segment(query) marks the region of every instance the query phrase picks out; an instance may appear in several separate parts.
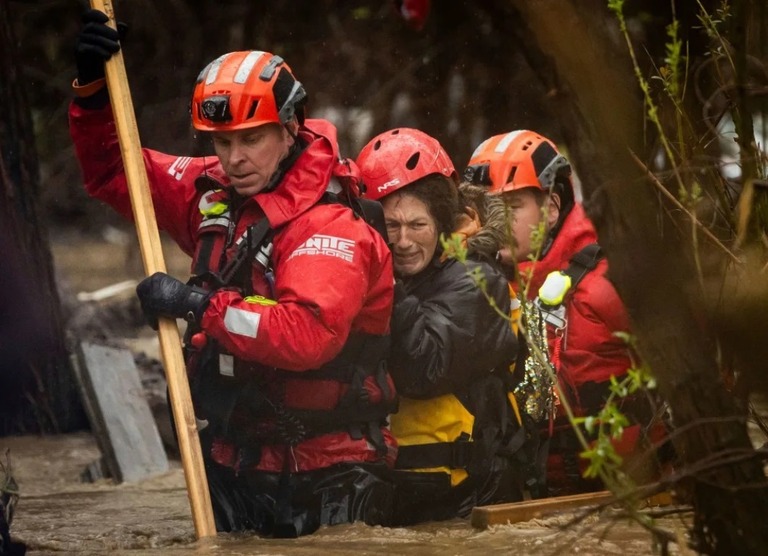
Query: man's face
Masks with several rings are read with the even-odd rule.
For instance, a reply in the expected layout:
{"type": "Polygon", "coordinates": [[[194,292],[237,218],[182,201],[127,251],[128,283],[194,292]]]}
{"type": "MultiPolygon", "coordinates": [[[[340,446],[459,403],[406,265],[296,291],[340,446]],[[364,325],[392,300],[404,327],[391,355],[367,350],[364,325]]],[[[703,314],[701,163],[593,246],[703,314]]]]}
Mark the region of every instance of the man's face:
{"type": "Polygon", "coordinates": [[[213,147],[233,187],[240,196],[249,197],[263,190],[276,170],[280,161],[286,157],[294,140],[283,125],[276,124],[267,124],[256,127],[242,130],[212,132],[213,147]]]}
{"type": "Polygon", "coordinates": [[[543,218],[542,207],[539,203],[539,199],[534,188],[526,188],[502,194],[509,214],[509,225],[517,246],[513,254],[508,246],[499,251],[503,261],[514,261],[518,263],[526,261],[533,252],[531,233],[538,228],[543,218]]]}
{"type": "Polygon", "coordinates": [[[393,263],[395,274],[399,277],[413,276],[423,270],[429,263],[433,257],[436,249],[438,236],[437,225],[428,208],[421,200],[410,194],[396,192],[381,199],[387,228],[388,237],[393,253],[393,263]]]}

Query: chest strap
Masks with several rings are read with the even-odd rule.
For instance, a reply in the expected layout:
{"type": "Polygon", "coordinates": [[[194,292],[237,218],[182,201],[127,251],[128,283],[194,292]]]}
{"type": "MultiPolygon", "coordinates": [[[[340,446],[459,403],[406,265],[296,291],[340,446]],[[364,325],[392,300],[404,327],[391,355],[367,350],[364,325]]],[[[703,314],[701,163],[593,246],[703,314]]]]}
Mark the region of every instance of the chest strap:
{"type": "Polygon", "coordinates": [[[272,253],[274,230],[265,216],[255,224],[248,227],[245,232],[237,241],[237,249],[234,256],[226,263],[220,271],[211,256],[216,250],[216,244],[222,244],[220,234],[208,233],[201,240],[201,246],[198,259],[195,265],[195,275],[188,281],[192,285],[201,285],[205,284],[214,289],[231,286],[243,288],[244,296],[250,295],[252,266],[256,261],[264,270],[270,266],[270,257],[272,253]]]}

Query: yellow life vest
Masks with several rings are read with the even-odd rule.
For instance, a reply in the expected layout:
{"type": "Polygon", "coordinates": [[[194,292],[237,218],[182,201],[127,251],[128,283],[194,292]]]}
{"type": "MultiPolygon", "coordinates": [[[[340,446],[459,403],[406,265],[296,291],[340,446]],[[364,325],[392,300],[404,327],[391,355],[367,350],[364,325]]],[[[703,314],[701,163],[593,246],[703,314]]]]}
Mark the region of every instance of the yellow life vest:
{"type": "MultiPolygon", "coordinates": [[[[471,443],[475,418],[453,394],[448,394],[431,399],[419,400],[401,397],[398,412],[390,416],[391,431],[401,447],[430,445],[440,443],[455,443],[461,438],[471,443]]],[[[451,473],[451,486],[456,486],[465,480],[468,475],[465,469],[442,466],[408,470],[418,472],[436,472],[451,473]]]]}

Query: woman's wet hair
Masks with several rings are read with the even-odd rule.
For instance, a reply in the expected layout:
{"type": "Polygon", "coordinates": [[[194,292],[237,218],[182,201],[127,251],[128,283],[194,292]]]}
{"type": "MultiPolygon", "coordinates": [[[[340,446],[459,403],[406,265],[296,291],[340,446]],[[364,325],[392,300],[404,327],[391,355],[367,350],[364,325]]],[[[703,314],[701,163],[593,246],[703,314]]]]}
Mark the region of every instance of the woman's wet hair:
{"type": "Polygon", "coordinates": [[[411,195],[423,202],[436,222],[438,235],[443,234],[448,238],[455,228],[457,218],[459,211],[458,191],[453,181],[440,174],[430,174],[410,184],[401,190],[403,193],[411,195]]]}

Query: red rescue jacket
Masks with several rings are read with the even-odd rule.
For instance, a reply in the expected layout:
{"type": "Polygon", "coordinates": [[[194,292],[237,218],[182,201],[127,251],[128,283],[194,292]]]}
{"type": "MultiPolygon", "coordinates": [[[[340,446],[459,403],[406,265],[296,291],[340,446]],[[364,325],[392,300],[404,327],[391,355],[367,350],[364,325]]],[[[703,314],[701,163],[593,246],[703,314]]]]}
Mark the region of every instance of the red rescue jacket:
{"type": "MultiPolygon", "coordinates": [[[[558,375],[563,389],[571,394],[579,411],[579,389],[587,383],[603,383],[613,375],[621,378],[631,366],[630,353],[626,344],[621,338],[614,336],[614,332],[629,332],[629,319],[625,308],[612,284],[605,276],[608,267],[606,259],[602,259],[594,270],[588,272],[575,288],[568,293],[564,302],[568,323],[559,353],[558,375]]],[[[540,261],[519,263],[519,272],[529,299],[535,299],[541,286],[549,273],[567,268],[571,257],[586,246],[597,242],[597,234],[581,205],[576,204],[567,216],[548,253],[540,261]]],[[[548,325],[550,352],[554,351],[557,333],[548,325]]]]}
{"type": "MultiPolygon", "coordinates": [[[[236,247],[230,242],[243,234],[247,227],[265,216],[275,231],[271,260],[274,277],[272,285],[259,272],[253,275],[253,292],[278,303],[256,303],[236,289],[220,289],[213,295],[200,324],[205,334],[235,358],[235,367],[255,374],[287,408],[323,410],[335,407],[349,389],[349,383],[326,378],[302,378],[302,373],[317,369],[337,357],[351,335],[388,335],[394,284],[390,252],[383,238],[343,204],[318,203],[334,177],[339,181],[354,180],[356,167],[339,160],[335,128],[325,120],[307,120],[299,134],[307,146],[274,190],[259,193],[241,203],[234,214],[224,259],[233,257],[236,247]]],[[[166,231],[186,253],[195,258],[203,218],[200,208],[213,183],[227,189],[228,180],[216,157],[178,157],[143,148],[143,153],[159,228],[166,231]]],[[[70,129],[88,193],[111,206],[128,219],[133,217],[111,109],[86,110],[73,103],[70,107],[70,129]]],[[[343,462],[395,461],[396,445],[387,428],[381,427],[387,454],[378,454],[367,438],[340,431],[307,438],[288,451],[284,445],[261,445],[256,471],[281,471],[287,453],[291,471],[308,471],[343,462]]],[[[211,457],[221,464],[238,467],[242,447],[224,438],[215,439],[211,457]]],[[[385,384],[366,379],[365,388],[372,404],[395,394],[388,375],[385,384]]]]}

